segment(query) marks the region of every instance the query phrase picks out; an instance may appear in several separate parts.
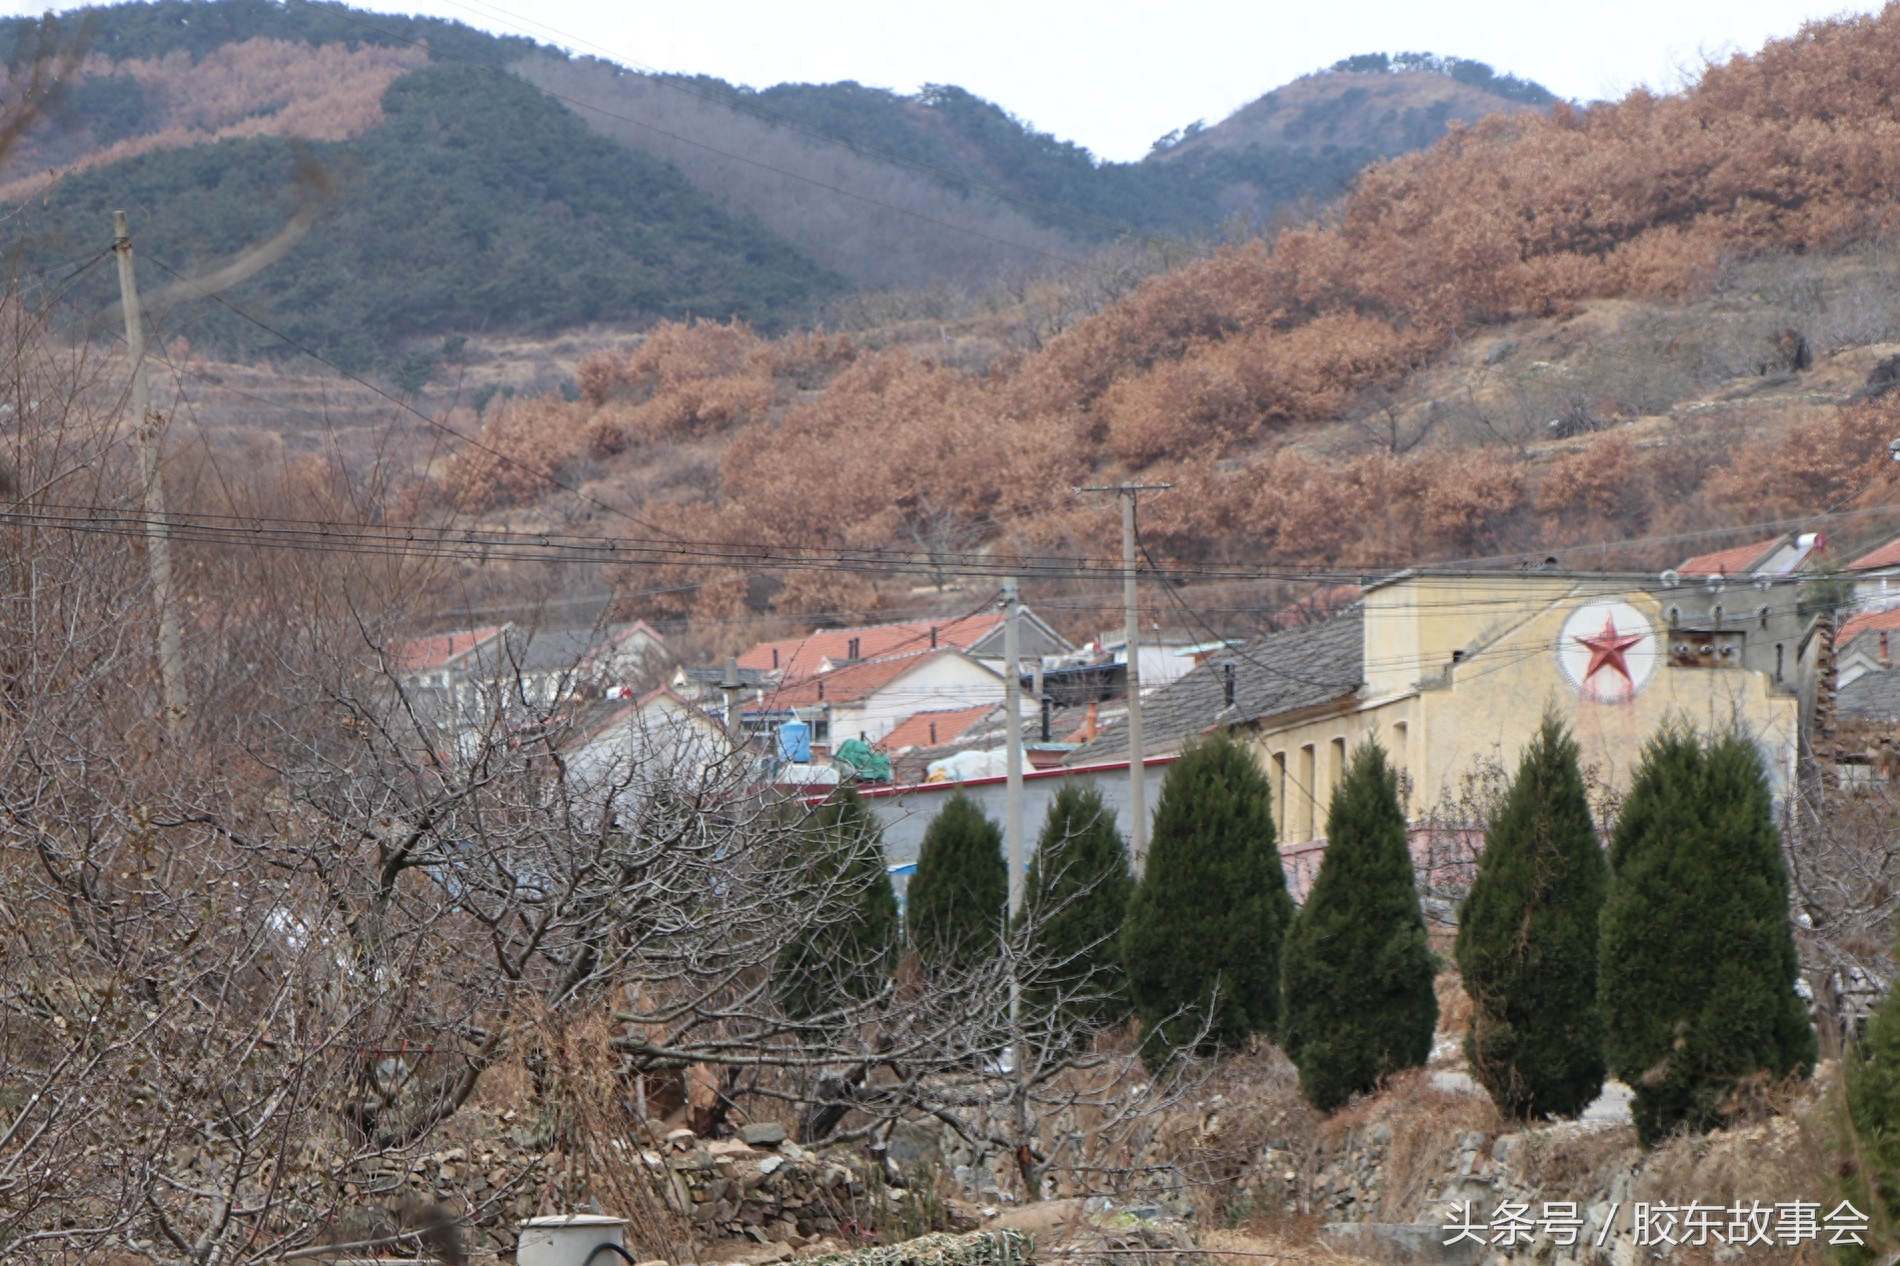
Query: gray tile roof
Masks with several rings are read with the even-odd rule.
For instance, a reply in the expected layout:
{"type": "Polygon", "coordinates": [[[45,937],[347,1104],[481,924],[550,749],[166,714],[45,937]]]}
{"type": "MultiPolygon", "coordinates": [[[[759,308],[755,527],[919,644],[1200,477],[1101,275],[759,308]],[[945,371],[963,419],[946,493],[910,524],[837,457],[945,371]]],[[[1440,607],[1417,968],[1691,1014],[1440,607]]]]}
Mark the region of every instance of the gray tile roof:
{"type": "MultiPolygon", "coordinates": [[[[1225,652],[1218,652],[1187,674],[1143,698],[1143,746],[1150,756],[1179,750],[1188,740],[1218,724],[1238,724],[1329,702],[1356,691],[1363,680],[1363,606],[1358,605],[1318,623],[1273,633],[1225,652]],[[1223,709],[1225,662],[1235,664],[1235,707],[1223,709]]],[[[1117,724],[1074,752],[1066,763],[1076,765],[1128,759],[1126,728],[1117,724]]]]}
{"type": "Polygon", "coordinates": [[[1900,720],[1900,671],[1867,672],[1840,689],[1837,695],[1837,712],[1842,719],[1885,721],[1900,720]]]}

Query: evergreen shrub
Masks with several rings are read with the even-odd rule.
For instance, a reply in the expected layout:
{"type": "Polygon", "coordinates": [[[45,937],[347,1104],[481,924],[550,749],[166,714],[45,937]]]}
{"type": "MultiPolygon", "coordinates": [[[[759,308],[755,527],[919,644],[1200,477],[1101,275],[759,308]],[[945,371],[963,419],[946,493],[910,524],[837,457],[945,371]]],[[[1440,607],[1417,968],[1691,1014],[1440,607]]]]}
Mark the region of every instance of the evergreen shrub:
{"type": "Polygon", "coordinates": [[[1099,790],[1066,781],[1050,804],[1027,879],[1026,906],[1035,933],[1030,949],[1045,979],[1026,993],[1032,1006],[1048,1007],[1060,999],[1071,1018],[1093,1025],[1112,1025],[1126,1018],[1131,1009],[1122,954],[1121,936],[1134,886],[1125,841],[1099,790]]]}
{"type": "Polygon", "coordinates": [[[928,826],[907,895],[906,937],[926,969],[963,969],[1000,952],[1008,901],[1008,874],[1001,828],[967,795],[958,790],[928,826]]]}
{"type": "Polygon", "coordinates": [[[1555,717],[1548,717],[1525,752],[1496,819],[1489,824],[1478,872],[1461,909],[1455,954],[1473,1010],[1464,1046],[1470,1068],[1504,1114],[1519,1119],[1576,1116],[1596,1098],[1604,1081],[1603,1022],[1596,998],[1599,916],[1608,890],[1608,868],[1591,816],[1574,739],[1555,717]]]}
{"type": "Polygon", "coordinates": [[[1744,1077],[1804,1075],[1814,1062],[1817,1044],[1803,1003],[1795,991],[1798,963],[1788,912],[1788,884],[1765,771],[1753,743],[1732,732],[1705,743],[1688,727],[1671,726],[1648,741],[1610,847],[1611,884],[1602,917],[1598,996],[1607,1026],[1606,1052],[1610,1071],[1633,1088],[1638,1140],[1647,1148],[1679,1129],[1704,1130],[1721,1124],[1725,1101],[1744,1077]]]}
{"type": "Polygon", "coordinates": [[[872,998],[889,980],[899,939],[899,918],[895,893],[885,863],[879,824],[853,788],[846,786],[833,793],[815,812],[808,826],[810,860],[807,881],[823,890],[821,905],[810,927],[780,951],[775,963],[774,984],[779,1006],[788,1016],[801,1021],[819,1021],[846,1006],[872,998]]]}
{"type": "Polygon", "coordinates": [[[1243,1045],[1252,1034],[1271,1034],[1280,1019],[1280,952],[1293,909],[1276,844],[1269,784],[1250,752],[1222,734],[1189,748],[1167,771],[1156,805],[1149,855],[1130,904],[1122,946],[1132,999],[1143,1028],[1143,1057],[1154,1067],[1189,1046],[1202,1055],[1243,1045]]]}
{"type": "Polygon", "coordinates": [[[1287,940],[1283,981],[1287,1002],[1282,1046],[1298,1068],[1302,1095],[1320,1110],[1331,1111],[1398,1069],[1421,1066],[1429,1059],[1438,1010],[1434,987],[1435,967],[1416,890],[1396,774],[1378,744],[1368,741],[1355,751],[1328,813],[1325,855],[1311,891],[1295,919],[1287,940]]]}

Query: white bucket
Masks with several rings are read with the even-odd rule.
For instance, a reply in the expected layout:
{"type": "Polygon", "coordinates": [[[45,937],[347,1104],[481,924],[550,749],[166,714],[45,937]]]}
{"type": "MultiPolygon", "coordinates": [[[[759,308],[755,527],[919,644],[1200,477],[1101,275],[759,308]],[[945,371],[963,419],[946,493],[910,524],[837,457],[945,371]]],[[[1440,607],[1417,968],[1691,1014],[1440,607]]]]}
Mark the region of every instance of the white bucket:
{"type": "Polygon", "coordinates": [[[607,1251],[592,1257],[596,1249],[608,1244],[623,1248],[624,1219],[598,1214],[572,1214],[531,1218],[521,1223],[516,1256],[517,1266],[589,1266],[590,1255],[594,1266],[625,1266],[626,1259],[618,1253],[607,1251]]]}

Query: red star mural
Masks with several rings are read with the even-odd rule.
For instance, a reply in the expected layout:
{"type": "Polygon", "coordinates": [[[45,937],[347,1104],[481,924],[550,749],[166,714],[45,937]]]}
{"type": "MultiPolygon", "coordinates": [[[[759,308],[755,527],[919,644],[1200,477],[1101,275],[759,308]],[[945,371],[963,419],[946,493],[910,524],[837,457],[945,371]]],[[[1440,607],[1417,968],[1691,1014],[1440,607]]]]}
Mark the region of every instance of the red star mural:
{"type": "Polygon", "coordinates": [[[1577,635],[1576,640],[1591,651],[1589,665],[1583,675],[1583,682],[1587,683],[1601,669],[1607,666],[1621,674],[1633,689],[1634,683],[1626,663],[1625,652],[1642,640],[1641,635],[1620,635],[1615,627],[1613,615],[1606,614],[1605,624],[1602,632],[1594,637],[1577,635]]]}

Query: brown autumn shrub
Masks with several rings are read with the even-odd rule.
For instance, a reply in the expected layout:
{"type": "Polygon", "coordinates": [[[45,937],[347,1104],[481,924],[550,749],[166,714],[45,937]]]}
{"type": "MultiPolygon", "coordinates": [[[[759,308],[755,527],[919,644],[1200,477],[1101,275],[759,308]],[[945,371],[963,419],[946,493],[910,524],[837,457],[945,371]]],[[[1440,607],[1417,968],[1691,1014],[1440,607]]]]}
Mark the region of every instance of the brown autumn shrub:
{"type": "Polygon", "coordinates": [[[1710,505],[1745,507],[1750,519],[1770,519],[1843,508],[1888,478],[1888,445],[1900,423],[1900,406],[1885,400],[1843,407],[1792,429],[1781,438],[1755,441],[1736,448],[1731,463],[1708,476],[1701,494],[1710,505]]]}
{"type": "Polygon", "coordinates": [[[479,512],[533,501],[552,492],[565,481],[571,467],[594,449],[590,412],[584,405],[567,403],[554,393],[542,396],[511,399],[491,411],[479,434],[480,446],[462,446],[451,459],[443,482],[452,502],[464,511],[479,512]]]}
{"type": "Polygon", "coordinates": [[[600,351],[586,357],[576,371],[582,400],[598,409],[610,404],[619,406],[595,418],[593,446],[598,452],[619,452],[632,442],[699,438],[763,416],[774,400],[773,356],[743,321],[723,323],[702,320],[659,323],[628,353],[600,351]]]}
{"type": "MultiPolygon", "coordinates": [[[[117,61],[95,54],[84,59],[80,79],[128,76],[143,89],[151,130],[107,146],[85,145],[76,161],[61,160],[64,172],[81,171],[156,150],[187,147],[227,138],[269,135],[338,142],[358,136],[383,122],[382,98],[391,83],[402,74],[429,64],[426,49],[328,44],[317,46],[263,37],[219,46],[199,57],[182,50],[158,58],[117,61]]],[[[0,199],[16,201],[42,191],[62,174],[40,160],[36,140],[59,146],[46,133],[58,128],[58,121],[50,118],[14,157],[9,169],[22,175],[0,187],[0,199]]]]}
{"type": "Polygon", "coordinates": [[[1654,489],[1644,477],[1647,470],[1635,445],[1624,435],[1614,432],[1595,438],[1576,451],[1557,457],[1537,480],[1535,501],[1547,543],[1555,545],[1575,540],[1594,540],[1619,530],[1640,531],[1646,524],[1654,489]]]}
{"type": "MultiPolygon", "coordinates": [[[[1573,311],[1592,298],[1697,295],[1735,259],[1762,252],[1822,252],[1887,229],[1900,184],[1900,5],[1873,15],[1836,18],[1709,69],[1697,85],[1672,97],[1637,91],[1618,103],[1493,118],[1364,172],[1337,209],[1266,241],[1227,246],[1117,292],[1100,310],[966,371],[903,348],[870,353],[822,332],[763,342],[740,324],[664,323],[631,353],[592,358],[581,368],[582,406],[526,405],[496,423],[494,441],[555,462],[627,456],[669,442],[722,446],[717,487],[698,486],[697,530],[726,539],[862,548],[970,536],[993,548],[1099,548],[1099,529],[1067,488],[1141,473],[1177,486],[1144,509],[1144,540],[1163,558],[1345,567],[1376,566],[1697,529],[1843,505],[1884,486],[1883,446],[1900,425],[1884,404],[1815,408],[1787,439],[1734,443],[1732,418],[1684,419],[1653,449],[1611,433],[1556,457],[1485,448],[1327,458],[1302,446],[1302,431],[1339,419],[1369,387],[1392,391],[1416,367],[1486,323],[1573,311]]],[[[477,479],[475,505],[531,495],[522,481],[473,459],[450,473],[477,479]]],[[[690,602],[710,612],[746,609],[740,575],[717,566],[690,602]]],[[[779,607],[870,601],[800,580],[779,589],[779,607]]]]}

